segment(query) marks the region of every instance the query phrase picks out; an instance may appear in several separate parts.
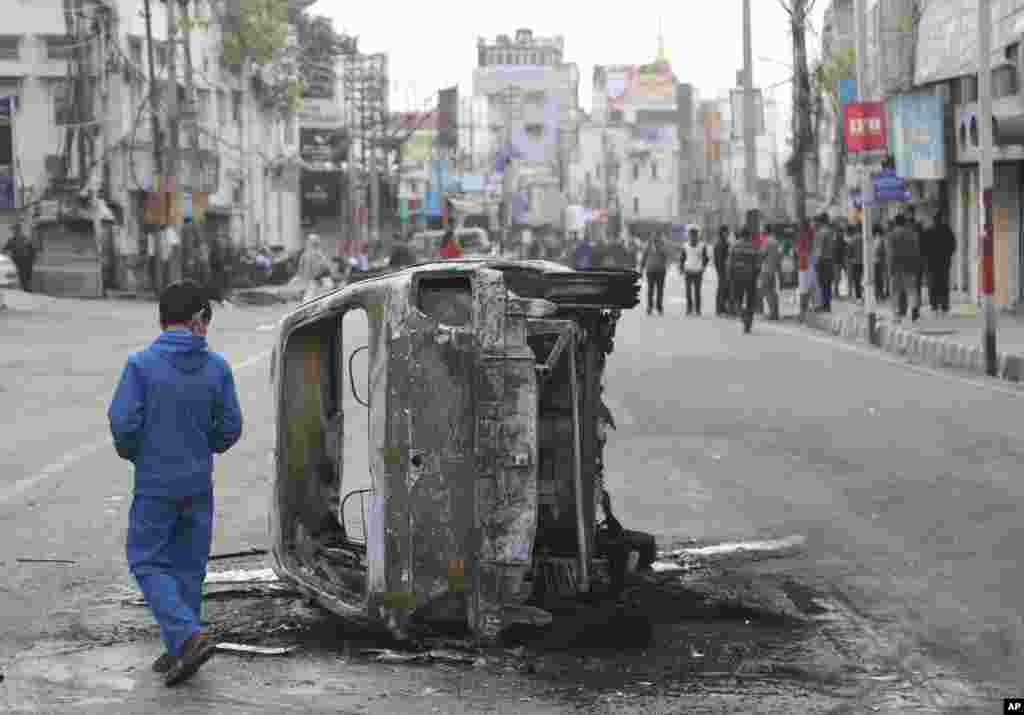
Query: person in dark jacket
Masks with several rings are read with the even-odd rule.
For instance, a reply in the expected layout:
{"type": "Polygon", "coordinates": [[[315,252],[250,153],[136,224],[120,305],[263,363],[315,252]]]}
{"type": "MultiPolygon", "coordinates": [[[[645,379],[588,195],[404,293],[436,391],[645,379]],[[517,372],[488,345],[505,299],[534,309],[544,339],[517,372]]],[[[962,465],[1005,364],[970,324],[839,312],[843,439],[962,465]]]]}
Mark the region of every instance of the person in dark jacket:
{"type": "Polygon", "coordinates": [[[166,651],[153,665],[154,670],[164,674],[169,687],[190,678],[212,655],[215,646],[202,635],[200,621],[202,590],[211,545],[213,521],[213,454],[223,454],[239,441],[242,431],[242,417],[232,371],[224,357],[208,350],[206,337],[213,311],[204,290],[194,282],[185,281],[169,285],[160,295],[159,310],[162,333],[148,348],[129,356],[107,414],[117,454],[134,465],[134,493],[127,534],[128,564],[160,629],[166,651]]]}
{"type": "Polygon", "coordinates": [[[912,310],[912,321],[916,322],[920,316],[921,295],[917,288],[917,277],[922,263],[919,236],[904,215],[898,215],[895,220],[895,227],[888,237],[888,247],[889,273],[892,284],[892,292],[897,301],[896,310],[897,319],[902,320],[906,315],[909,303],[912,310]]]}
{"type": "Polygon", "coordinates": [[[956,237],[941,212],[936,214],[933,226],[926,231],[923,248],[929,275],[929,297],[932,311],[948,313],[950,309],[950,276],[953,256],[956,250],[956,237]]]}
{"type": "Polygon", "coordinates": [[[821,213],[816,220],[814,254],[816,261],[816,270],[821,297],[821,304],[819,310],[823,312],[831,312],[832,294],[835,263],[835,244],[837,240],[827,214],[821,213]]]}
{"type": "Polygon", "coordinates": [[[20,285],[25,292],[32,292],[32,280],[37,253],[35,245],[29,238],[25,236],[20,223],[16,222],[12,228],[11,237],[5,245],[4,250],[11,258],[17,271],[20,285]]]}
{"type": "MultiPolygon", "coordinates": [[[[841,226],[837,225],[834,232],[833,249],[833,283],[832,294],[834,298],[841,298],[841,286],[844,271],[849,281],[849,273],[846,269],[847,251],[847,244],[845,238],[845,234],[841,226]]],[[[852,296],[852,288],[848,291],[852,296]]]]}
{"type": "Polygon", "coordinates": [[[393,246],[389,260],[389,267],[393,269],[400,269],[416,264],[416,256],[401,234],[396,234],[393,241],[393,246]]]}
{"type": "Polygon", "coordinates": [[[858,301],[863,300],[864,251],[863,246],[863,229],[861,224],[851,224],[847,229],[847,271],[850,295],[858,301]]]}
{"type": "Polygon", "coordinates": [[[656,309],[659,315],[664,315],[663,301],[666,276],[669,259],[668,252],[663,239],[660,234],[649,240],[641,261],[641,271],[646,273],[648,286],[647,309],[648,316],[656,309]]]}
{"type": "Polygon", "coordinates": [[[728,272],[733,289],[733,293],[736,309],[741,312],[745,333],[750,333],[757,301],[757,286],[761,265],[761,252],[754,246],[750,229],[745,227],[738,233],[738,239],[731,249],[728,261],[728,272]]]}
{"type": "Polygon", "coordinates": [[[715,267],[717,280],[716,301],[716,316],[731,314],[732,310],[730,295],[730,284],[727,271],[729,251],[729,227],[723,224],[719,229],[718,239],[713,250],[713,259],[715,267]]]}

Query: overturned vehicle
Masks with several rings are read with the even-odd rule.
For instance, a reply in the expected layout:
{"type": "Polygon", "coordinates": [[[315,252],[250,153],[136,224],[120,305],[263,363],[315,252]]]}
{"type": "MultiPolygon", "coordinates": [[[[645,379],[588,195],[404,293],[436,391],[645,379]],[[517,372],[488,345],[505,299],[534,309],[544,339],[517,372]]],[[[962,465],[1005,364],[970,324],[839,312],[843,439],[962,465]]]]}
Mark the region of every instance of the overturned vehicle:
{"type": "Polygon", "coordinates": [[[400,640],[460,633],[490,643],[513,625],[544,626],[552,620],[553,604],[620,592],[627,569],[648,567],[654,559],[654,538],[623,530],[612,514],[603,482],[602,453],[612,418],[602,399],[602,377],[621,311],[638,305],[639,275],[630,270],[574,271],[550,262],[484,259],[427,263],[352,284],[301,305],[282,321],[271,368],[277,420],[270,526],[274,569],[327,609],[367,627],[385,627],[400,640]],[[363,330],[350,329],[346,316],[364,313],[363,330]]]}

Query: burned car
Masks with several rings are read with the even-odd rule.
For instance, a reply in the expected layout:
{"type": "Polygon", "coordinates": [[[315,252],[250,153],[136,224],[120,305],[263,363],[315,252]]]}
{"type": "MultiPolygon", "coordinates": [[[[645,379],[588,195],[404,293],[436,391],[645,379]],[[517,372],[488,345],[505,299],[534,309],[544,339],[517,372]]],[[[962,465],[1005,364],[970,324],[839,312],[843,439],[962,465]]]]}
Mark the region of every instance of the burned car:
{"type": "Polygon", "coordinates": [[[424,634],[462,632],[487,643],[515,624],[543,626],[553,618],[546,603],[619,586],[628,561],[646,566],[653,560],[653,537],[624,531],[611,514],[603,479],[602,453],[612,418],[602,399],[602,377],[621,312],[638,305],[639,275],[629,270],[575,271],[551,262],[475,259],[422,264],[355,283],[302,304],[282,321],[271,367],[277,422],[270,524],[274,570],[327,609],[357,623],[387,628],[398,638],[415,639],[424,634]],[[356,311],[366,315],[365,344],[354,347],[343,317],[356,311]],[[368,445],[360,445],[353,435],[352,418],[363,419],[368,445]],[[364,453],[365,465],[345,473],[352,450],[364,453]],[[608,518],[598,523],[599,506],[608,518]]]}

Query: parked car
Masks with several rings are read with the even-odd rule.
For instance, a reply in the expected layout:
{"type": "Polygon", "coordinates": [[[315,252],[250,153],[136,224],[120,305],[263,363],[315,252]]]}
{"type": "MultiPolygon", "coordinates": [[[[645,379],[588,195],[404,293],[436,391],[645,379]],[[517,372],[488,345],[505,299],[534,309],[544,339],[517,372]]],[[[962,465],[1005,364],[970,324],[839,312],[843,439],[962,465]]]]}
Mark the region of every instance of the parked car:
{"type": "Polygon", "coordinates": [[[15,289],[20,287],[20,283],[16,267],[14,262],[10,257],[5,254],[0,253],[0,288],[10,288],[15,289]]]}

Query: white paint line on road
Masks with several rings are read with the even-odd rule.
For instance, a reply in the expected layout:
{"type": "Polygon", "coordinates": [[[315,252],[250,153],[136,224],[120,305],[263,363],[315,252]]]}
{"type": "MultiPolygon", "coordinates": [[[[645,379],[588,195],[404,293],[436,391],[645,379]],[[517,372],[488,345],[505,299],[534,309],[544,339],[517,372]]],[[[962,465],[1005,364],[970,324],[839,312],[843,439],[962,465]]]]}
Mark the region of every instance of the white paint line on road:
{"type": "Polygon", "coordinates": [[[798,329],[790,329],[766,323],[761,323],[756,326],[783,335],[798,337],[843,351],[886,363],[925,376],[935,377],[951,383],[966,385],[1019,399],[1024,398],[1024,390],[1011,388],[929,367],[909,363],[904,359],[892,356],[879,350],[849,343],[842,339],[817,335],[798,329]]]}
{"type": "MultiPolygon", "coordinates": [[[[20,480],[9,486],[0,490],[0,504],[7,503],[27,491],[51,478],[67,471],[73,466],[104,448],[109,448],[112,443],[111,437],[107,436],[90,444],[83,445],[65,454],[33,475],[20,480]]],[[[265,350],[250,357],[234,367],[235,372],[240,371],[258,363],[270,355],[271,350],[265,350]]]]}

